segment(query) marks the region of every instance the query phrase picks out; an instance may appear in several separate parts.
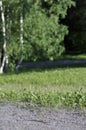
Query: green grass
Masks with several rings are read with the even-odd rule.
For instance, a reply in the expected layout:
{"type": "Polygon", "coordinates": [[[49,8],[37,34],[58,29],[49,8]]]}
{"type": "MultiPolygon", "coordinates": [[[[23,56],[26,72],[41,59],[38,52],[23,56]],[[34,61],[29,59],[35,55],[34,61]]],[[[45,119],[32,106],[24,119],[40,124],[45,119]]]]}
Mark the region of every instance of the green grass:
{"type": "Polygon", "coordinates": [[[86,59],[86,54],[78,54],[74,55],[72,54],[70,55],[66,54],[64,55],[59,57],[59,59],[68,59],[72,60],[77,59],[86,59]]]}
{"type": "Polygon", "coordinates": [[[21,101],[34,103],[39,104],[43,106],[49,106],[62,105],[75,107],[76,106],[85,107],[86,105],[86,68],[57,68],[55,69],[35,70],[24,72],[17,74],[12,74],[0,75],[0,100],[1,102],[6,101],[17,101],[17,100],[21,101]]]}

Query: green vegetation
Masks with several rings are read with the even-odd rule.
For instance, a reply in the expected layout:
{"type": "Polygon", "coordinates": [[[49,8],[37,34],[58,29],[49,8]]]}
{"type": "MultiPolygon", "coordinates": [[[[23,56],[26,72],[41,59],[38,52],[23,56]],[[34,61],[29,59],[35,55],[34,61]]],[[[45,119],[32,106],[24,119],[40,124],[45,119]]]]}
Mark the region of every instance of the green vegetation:
{"type": "Polygon", "coordinates": [[[57,59],[61,59],[68,60],[66,59],[73,60],[71,59],[75,60],[73,59],[78,60],[76,59],[80,60],[78,59],[82,60],[80,59],[85,60],[86,58],[86,54],[79,54],[75,55],[71,54],[73,55],[66,54],[66,55],[61,56],[57,59]]]}
{"type": "Polygon", "coordinates": [[[68,27],[65,25],[61,23],[61,20],[65,18],[67,14],[67,10],[76,4],[74,2],[73,0],[34,0],[36,1],[28,0],[10,0],[12,1],[6,0],[1,0],[2,4],[0,6],[0,14],[4,14],[0,16],[0,30],[2,30],[3,28],[3,31],[1,31],[0,42],[0,51],[1,59],[1,64],[0,68],[2,66],[1,72],[2,74],[5,67],[7,57],[4,61],[4,66],[3,64],[3,60],[5,56],[9,57],[9,64],[11,71],[15,67],[17,63],[21,62],[23,58],[23,60],[33,61],[44,60],[54,60],[58,58],[65,50],[64,43],[63,43],[65,35],[69,34],[68,33],[68,27]],[[4,16],[4,22],[2,17],[2,16],[4,16]],[[4,28],[5,30],[5,37],[4,35],[4,28]]]}
{"type": "MultiPolygon", "coordinates": [[[[10,0],[12,1],[6,0],[0,0],[0,74],[7,71],[8,67],[11,72],[17,69],[18,67],[17,65],[22,63],[22,61],[43,61],[48,60],[53,61],[59,59],[86,59],[86,55],[79,55],[75,56],[71,55],[64,55],[68,53],[68,52],[72,54],[77,53],[75,54],[86,53],[86,47],[85,43],[86,39],[86,35],[85,31],[86,19],[85,21],[86,15],[85,7],[86,3],[85,0],[81,1],[81,0],[37,0],[10,0]],[[68,40],[64,37],[69,33],[68,40]],[[76,1],[76,8],[74,7],[76,1]],[[73,8],[70,10],[71,6],[73,8]],[[66,17],[68,12],[68,17],[66,17]],[[64,38],[65,38],[65,42],[64,43],[64,38]]],[[[19,101],[33,103],[38,104],[44,106],[53,106],[60,105],[76,107],[86,107],[86,77],[85,79],[86,73],[86,68],[64,68],[36,70],[29,70],[28,72],[16,73],[18,74],[9,73],[0,76],[0,102],[11,101],[19,101]]]]}
{"type": "Polygon", "coordinates": [[[33,103],[38,104],[44,106],[53,106],[60,105],[72,107],[85,107],[86,105],[86,77],[85,79],[86,72],[86,68],[56,68],[58,69],[44,70],[30,70],[29,72],[25,72],[17,74],[9,74],[0,76],[0,100],[1,102],[10,101],[19,101],[33,103]]]}
{"type": "Polygon", "coordinates": [[[45,60],[54,60],[58,58],[65,50],[63,42],[65,35],[69,34],[68,33],[68,27],[59,22],[61,21],[61,19],[65,18],[67,14],[67,9],[71,7],[75,3],[71,0],[62,0],[58,1],[52,0],[38,0],[32,4],[30,9],[26,16],[25,23],[25,34],[27,46],[26,45],[27,50],[25,58],[30,61],[45,60]]]}

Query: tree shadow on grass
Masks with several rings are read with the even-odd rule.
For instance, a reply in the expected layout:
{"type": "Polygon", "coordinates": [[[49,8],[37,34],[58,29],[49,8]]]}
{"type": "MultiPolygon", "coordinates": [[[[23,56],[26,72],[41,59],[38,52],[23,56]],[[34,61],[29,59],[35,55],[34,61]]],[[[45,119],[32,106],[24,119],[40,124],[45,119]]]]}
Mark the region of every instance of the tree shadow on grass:
{"type": "Polygon", "coordinates": [[[24,73],[29,72],[34,72],[32,71],[37,72],[47,71],[51,70],[49,71],[56,69],[63,69],[70,68],[68,69],[73,68],[82,68],[86,67],[86,60],[61,60],[57,61],[52,61],[38,62],[25,62],[20,65],[17,71],[14,72],[17,74],[23,73],[26,72],[24,73]]]}

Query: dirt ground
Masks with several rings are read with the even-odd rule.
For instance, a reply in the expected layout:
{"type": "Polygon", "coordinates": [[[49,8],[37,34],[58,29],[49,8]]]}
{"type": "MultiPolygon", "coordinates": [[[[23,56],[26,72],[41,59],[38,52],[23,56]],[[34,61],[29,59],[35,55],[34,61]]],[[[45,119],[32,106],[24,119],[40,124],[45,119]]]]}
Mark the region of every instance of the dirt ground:
{"type": "Polygon", "coordinates": [[[0,104],[0,130],[86,130],[86,112],[81,112],[77,110],[71,110],[65,109],[53,110],[49,108],[43,109],[45,108],[36,108],[32,107],[28,108],[27,109],[20,106],[17,106],[13,104],[0,104]]]}

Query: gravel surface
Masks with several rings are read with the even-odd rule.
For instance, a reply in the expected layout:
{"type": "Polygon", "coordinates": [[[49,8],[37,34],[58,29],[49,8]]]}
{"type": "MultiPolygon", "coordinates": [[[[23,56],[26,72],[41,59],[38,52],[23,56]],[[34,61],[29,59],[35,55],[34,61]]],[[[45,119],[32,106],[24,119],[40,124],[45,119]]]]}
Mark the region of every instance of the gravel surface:
{"type": "Polygon", "coordinates": [[[31,107],[27,109],[23,108],[19,106],[17,107],[16,105],[8,104],[0,104],[0,130],[86,130],[86,113],[83,113],[79,111],[75,110],[69,110],[65,109],[59,110],[54,110],[47,108],[46,109],[42,108],[31,108],[31,107]]]}

